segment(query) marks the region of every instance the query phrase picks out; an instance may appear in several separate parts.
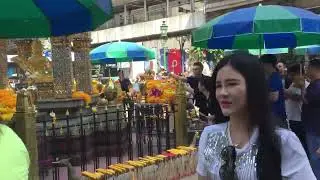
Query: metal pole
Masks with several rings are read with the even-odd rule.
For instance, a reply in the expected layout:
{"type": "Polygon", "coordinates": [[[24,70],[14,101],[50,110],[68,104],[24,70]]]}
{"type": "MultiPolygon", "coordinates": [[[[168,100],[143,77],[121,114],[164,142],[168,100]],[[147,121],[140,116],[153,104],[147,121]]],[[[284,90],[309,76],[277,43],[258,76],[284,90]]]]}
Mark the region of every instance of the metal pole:
{"type": "Polygon", "coordinates": [[[191,0],[190,3],[191,9],[191,13],[195,12],[195,4],[194,0],[191,0]]]}
{"type": "Polygon", "coordinates": [[[128,21],[127,20],[127,7],[125,3],[124,6],[124,25],[127,25],[128,21]]]}
{"type": "Polygon", "coordinates": [[[184,53],[183,49],[184,47],[185,41],[184,37],[181,37],[180,50],[180,64],[182,72],[184,72],[183,63],[184,57],[184,53]]]}
{"type": "MultiPolygon", "coordinates": [[[[166,49],[165,44],[163,48],[164,56],[164,66],[166,70],[167,68],[167,56],[166,58],[167,48],[166,49]]],[[[164,39],[164,41],[165,41],[165,40],[164,39]]]]}
{"type": "Polygon", "coordinates": [[[147,6],[147,0],[144,0],[144,11],[145,21],[148,21],[148,17],[147,6]]]}
{"type": "Polygon", "coordinates": [[[166,17],[169,17],[170,16],[169,11],[170,5],[169,7],[170,3],[169,0],[166,0],[166,17]]]}

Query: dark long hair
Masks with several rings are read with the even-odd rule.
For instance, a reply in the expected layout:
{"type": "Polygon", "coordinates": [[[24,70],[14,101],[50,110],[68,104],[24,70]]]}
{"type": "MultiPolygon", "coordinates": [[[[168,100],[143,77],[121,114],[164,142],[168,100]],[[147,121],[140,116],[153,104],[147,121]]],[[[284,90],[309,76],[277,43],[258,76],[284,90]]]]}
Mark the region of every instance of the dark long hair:
{"type": "Polygon", "coordinates": [[[201,84],[208,92],[209,90],[210,95],[213,91],[213,83],[211,79],[209,77],[205,76],[203,78],[202,76],[199,80],[199,84],[201,84]]]}
{"type": "MultiPolygon", "coordinates": [[[[244,53],[236,53],[222,59],[217,65],[213,73],[212,77],[214,88],[215,90],[215,84],[218,71],[225,66],[229,65],[241,74],[246,81],[247,97],[247,102],[249,114],[249,118],[250,126],[253,127],[257,126],[259,129],[257,162],[257,175],[259,180],[281,180],[281,164],[280,141],[275,131],[275,123],[271,117],[270,108],[270,103],[268,97],[268,90],[264,70],[257,57],[244,53]]],[[[216,117],[228,120],[228,117],[224,117],[221,110],[217,112],[216,117]]],[[[214,90],[212,97],[215,102],[217,102],[214,90]]]]}

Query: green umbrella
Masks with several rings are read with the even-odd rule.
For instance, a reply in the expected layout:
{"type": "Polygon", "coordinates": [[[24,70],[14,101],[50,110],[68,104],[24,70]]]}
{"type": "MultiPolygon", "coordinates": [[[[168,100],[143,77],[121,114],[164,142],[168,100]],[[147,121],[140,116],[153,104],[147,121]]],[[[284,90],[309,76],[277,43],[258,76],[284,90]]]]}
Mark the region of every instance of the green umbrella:
{"type": "Polygon", "coordinates": [[[94,49],[90,52],[90,57],[92,61],[92,63],[100,63],[113,64],[117,62],[141,61],[155,59],[155,54],[154,50],[145,47],[136,43],[128,42],[112,42],[114,43],[110,43],[102,45],[94,49]]]}
{"type": "MultiPolygon", "coordinates": [[[[253,55],[273,54],[285,54],[289,52],[289,49],[287,48],[276,48],[274,49],[260,49],[262,50],[257,49],[239,50],[225,50],[225,55],[231,54],[238,51],[244,51],[249,53],[253,55]]],[[[320,46],[318,45],[311,45],[309,46],[301,46],[294,49],[293,50],[293,54],[298,55],[306,55],[304,54],[311,55],[319,55],[320,53],[320,46]]]]}
{"type": "Polygon", "coordinates": [[[240,9],[227,13],[212,20],[192,32],[193,46],[212,49],[261,49],[284,48],[293,48],[300,46],[320,44],[320,18],[318,15],[306,10],[288,6],[268,5],[266,6],[259,6],[240,9]]]}
{"type": "Polygon", "coordinates": [[[31,38],[44,37],[59,36],[90,31],[95,29],[113,17],[112,3],[111,0],[0,0],[0,38],[31,38]]]}

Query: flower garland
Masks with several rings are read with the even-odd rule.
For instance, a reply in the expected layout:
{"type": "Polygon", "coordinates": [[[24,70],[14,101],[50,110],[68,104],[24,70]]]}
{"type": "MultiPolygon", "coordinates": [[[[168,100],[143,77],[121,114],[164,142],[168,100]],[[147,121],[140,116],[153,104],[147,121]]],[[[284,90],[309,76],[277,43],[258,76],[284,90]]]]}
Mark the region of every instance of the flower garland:
{"type": "Polygon", "coordinates": [[[176,81],[172,79],[169,79],[165,80],[149,80],[146,82],[147,96],[147,102],[150,103],[164,103],[162,104],[168,103],[172,103],[175,99],[176,85],[176,81]]]}
{"type": "Polygon", "coordinates": [[[75,99],[83,99],[85,101],[86,105],[89,105],[91,102],[91,96],[88,94],[81,91],[77,91],[72,93],[72,98],[75,99]]]}
{"type": "Polygon", "coordinates": [[[11,120],[13,116],[16,111],[16,105],[17,97],[14,91],[13,90],[5,89],[0,89],[0,121],[11,121],[11,120]]]}

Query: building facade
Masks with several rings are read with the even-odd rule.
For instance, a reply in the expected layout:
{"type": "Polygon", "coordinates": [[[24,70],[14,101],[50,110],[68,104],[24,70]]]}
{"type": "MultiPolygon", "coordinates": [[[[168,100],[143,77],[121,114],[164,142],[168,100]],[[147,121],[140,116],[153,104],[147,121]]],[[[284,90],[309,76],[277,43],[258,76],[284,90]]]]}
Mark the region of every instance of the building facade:
{"type": "MultiPolygon", "coordinates": [[[[176,37],[185,35],[189,35],[191,31],[213,18],[224,13],[241,7],[254,6],[260,3],[265,4],[272,4],[291,5],[311,9],[317,12],[320,6],[320,1],[316,0],[114,0],[113,2],[115,15],[113,19],[107,22],[98,29],[98,30],[91,33],[92,39],[92,46],[94,47],[101,44],[117,41],[126,41],[141,42],[148,47],[153,48],[161,48],[160,35],[160,26],[164,20],[168,26],[168,34],[169,38],[167,44],[168,48],[179,48],[179,42],[176,37]]],[[[189,47],[190,43],[186,42],[185,48],[189,47]]]]}
{"type": "Polygon", "coordinates": [[[168,39],[166,45],[167,48],[171,49],[175,48],[177,49],[181,48],[180,43],[182,39],[178,37],[184,36],[187,40],[184,45],[183,49],[188,49],[191,45],[190,31],[202,25],[211,19],[232,10],[244,7],[256,6],[261,3],[264,4],[274,4],[295,6],[309,9],[319,14],[320,0],[114,0],[113,2],[115,15],[113,19],[108,21],[97,30],[91,33],[92,40],[92,48],[105,43],[119,41],[126,41],[139,42],[147,47],[156,49],[158,53],[162,47],[160,26],[164,21],[168,26],[168,39]]]}

